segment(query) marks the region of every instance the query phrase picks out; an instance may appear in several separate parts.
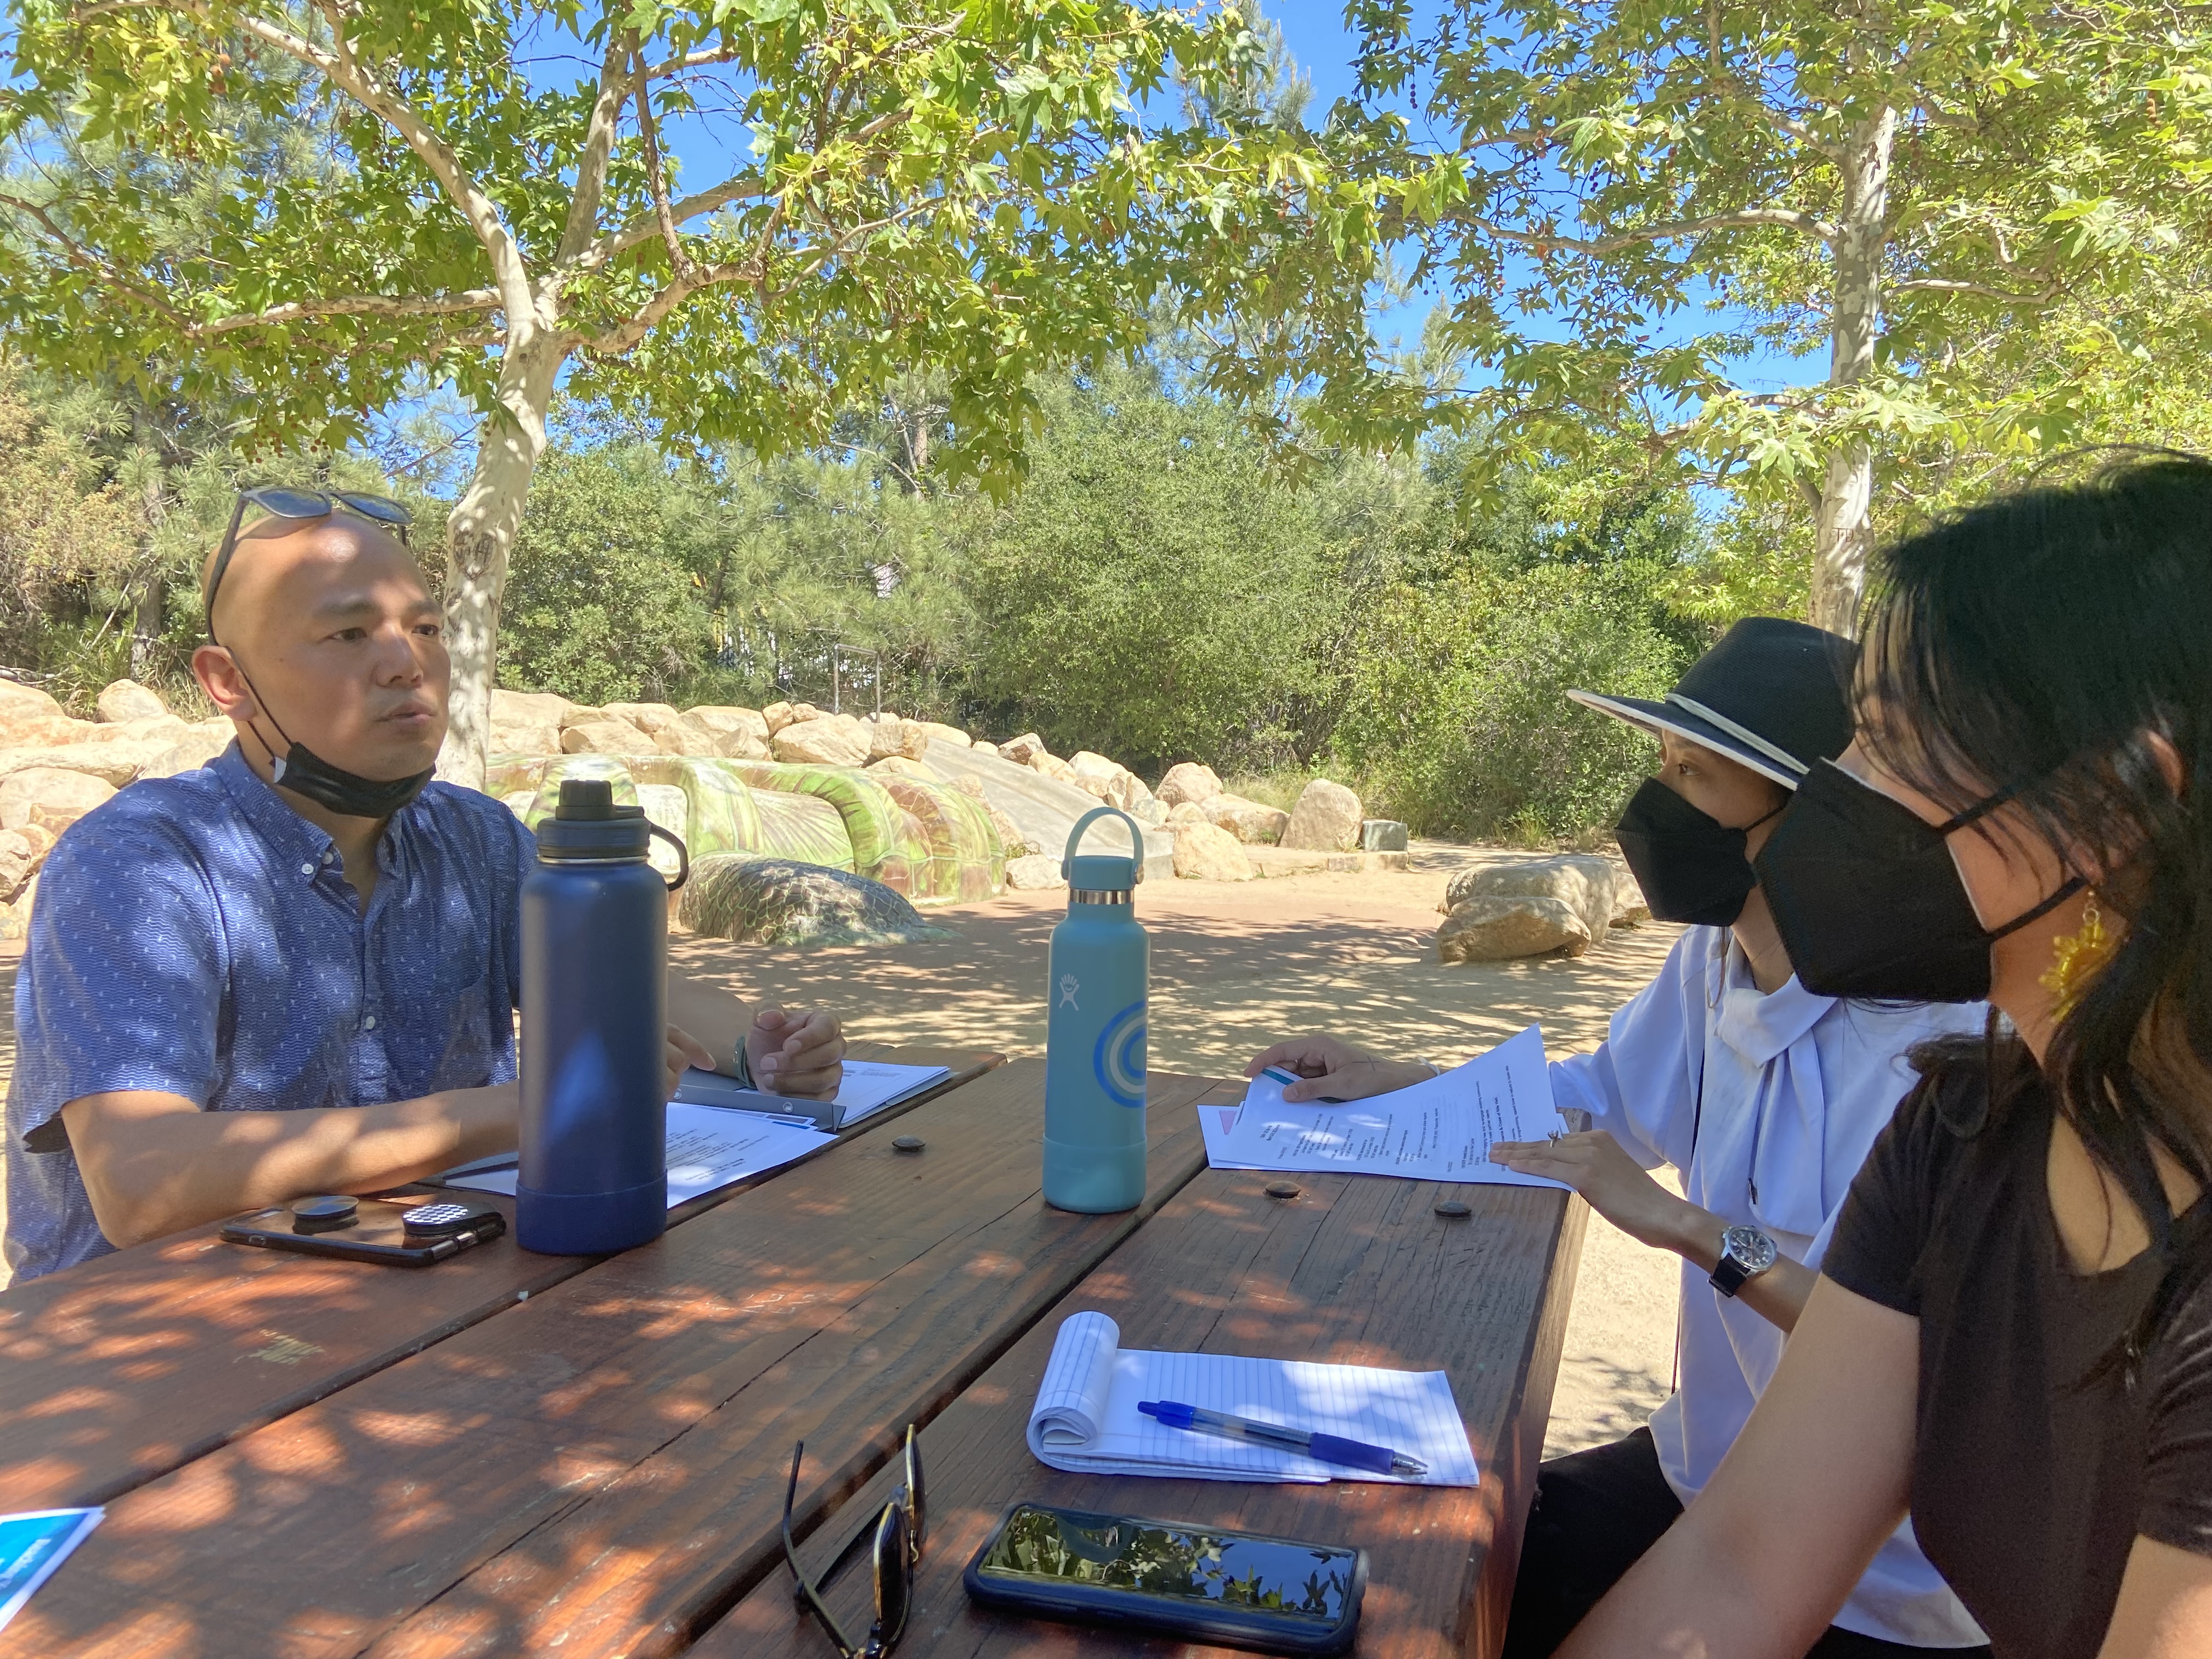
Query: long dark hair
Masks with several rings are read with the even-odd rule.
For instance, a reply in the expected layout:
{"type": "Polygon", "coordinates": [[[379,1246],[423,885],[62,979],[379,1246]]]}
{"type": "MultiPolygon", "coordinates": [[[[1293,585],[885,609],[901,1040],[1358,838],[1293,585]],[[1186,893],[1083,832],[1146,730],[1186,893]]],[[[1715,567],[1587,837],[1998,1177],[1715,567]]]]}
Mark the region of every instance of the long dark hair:
{"type": "MultiPolygon", "coordinates": [[[[2126,921],[2120,945],[2059,1021],[2042,1068],[2057,1104],[2094,1158],[2122,1182],[2168,1261],[2151,1325],[2212,1266],[2212,1228],[2178,1233],[2151,1154],[2160,1147],[2203,1185],[2212,1189],[2212,459],[2171,454],[2109,466],[2077,485],[2027,489],[1965,512],[1887,550],[1878,562],[1860,676],[1863,743],[1888,769],[1933,799],[1960,810],[2002,789],[2024,808],[2033,834],[2062,859],[2113,872],[2094,888],[2099,904],[2126,921]],[[2163,738],[2181,762],[2179,789],[2161,764],[2152,738],[2163,738]]],[[[1993,1091],[2007,1072],[2027,1072],[2016,1049],[1990,1057],[1993,1091]]]]}

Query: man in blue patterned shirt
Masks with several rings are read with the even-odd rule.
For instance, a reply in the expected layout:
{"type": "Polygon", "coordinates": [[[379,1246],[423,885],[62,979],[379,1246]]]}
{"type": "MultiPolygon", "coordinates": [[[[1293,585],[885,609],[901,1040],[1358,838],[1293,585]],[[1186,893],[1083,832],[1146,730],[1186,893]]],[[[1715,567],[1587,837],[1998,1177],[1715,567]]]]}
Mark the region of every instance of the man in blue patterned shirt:
{"type": "MultiPolygon", "coordinates": [[[[343,503],[307,506],[290,495],[274,515],[230,538],[211,566],[210,641],[194,654],[194,672],[240,739],[204,770],[132,785],[67,830],[45,865],[17,988],[18,1060],[8,1100],[6,1258],[20,1279],[48,1273],[109,1249],[308,1193],[372,1191],[515,1146],[518,1105],[513,1014],[520,992],[519,887],[535,855],[532,836],[498,801],[428,779],[446,730],[449,669],[441,614],[406,548],[343,503]]],[[[830,1015],[763,1009],[747,1027],[735,1002],[682,987],[683,1018],[714,1046],[670,1028],[670,1088],[685,1064],[712,1066],[739,1041],[762,1086],[818,1097],[836,1091],[844,1043],[830,1015]]]]}

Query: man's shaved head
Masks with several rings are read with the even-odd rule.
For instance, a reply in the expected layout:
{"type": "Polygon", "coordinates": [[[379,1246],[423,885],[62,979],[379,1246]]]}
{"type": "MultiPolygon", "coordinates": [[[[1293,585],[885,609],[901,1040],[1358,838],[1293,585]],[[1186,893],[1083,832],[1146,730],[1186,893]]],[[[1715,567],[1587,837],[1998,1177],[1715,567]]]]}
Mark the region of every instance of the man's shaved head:
{"type": "MultiPolygon", "coordinates": [[[[433,765],[445,731],[449,666],[442,638],[442,618],[410,551],[382,527],[342,512],[308,521],[268,516],[241,532],[213,599],[210,643],[195,653],[194,670],[218,708],[239,726],[242,750],[267,776],[269,759],[301,743],[333,764],[375,781],[410,776],[433,765]]],[[[213,575],[218,549],[202,568],[203,594],[213,575]]]]}

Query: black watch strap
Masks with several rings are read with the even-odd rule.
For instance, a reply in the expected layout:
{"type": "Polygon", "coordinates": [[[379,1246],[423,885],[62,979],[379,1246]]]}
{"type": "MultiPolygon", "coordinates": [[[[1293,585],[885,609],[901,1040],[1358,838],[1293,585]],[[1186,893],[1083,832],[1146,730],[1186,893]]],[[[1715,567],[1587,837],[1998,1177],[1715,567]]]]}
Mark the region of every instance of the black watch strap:
{"type": "Polygon", "coordinates": [[[1713,1287],[1725,1296],[1734,1298],[1751,1276],[1746,1268],[1730,1255],[1723,1253],[1710,1277],[1710,1281],[1713,1287]]]}

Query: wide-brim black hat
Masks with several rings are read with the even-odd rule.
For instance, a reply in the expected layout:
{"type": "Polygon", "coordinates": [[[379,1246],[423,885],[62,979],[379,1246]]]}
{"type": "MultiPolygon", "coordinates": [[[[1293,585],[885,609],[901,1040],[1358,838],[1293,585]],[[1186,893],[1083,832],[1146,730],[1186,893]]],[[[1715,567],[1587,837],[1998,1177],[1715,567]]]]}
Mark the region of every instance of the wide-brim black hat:
{"type": "Polygon", "coordinates": [[[1855,641],[1802,623],[1771,617],[1741,618],[1685,672],[1676,687],[1660,700],[1621,697],[1575,689],[1566,694],[1575,701],[1653,732],[1670,732],[1732,759],[1793,791],[1816,761],[1838,757],[1851,739],[1853,726],[1849,687],[1857,648],[1855,641]]]}

